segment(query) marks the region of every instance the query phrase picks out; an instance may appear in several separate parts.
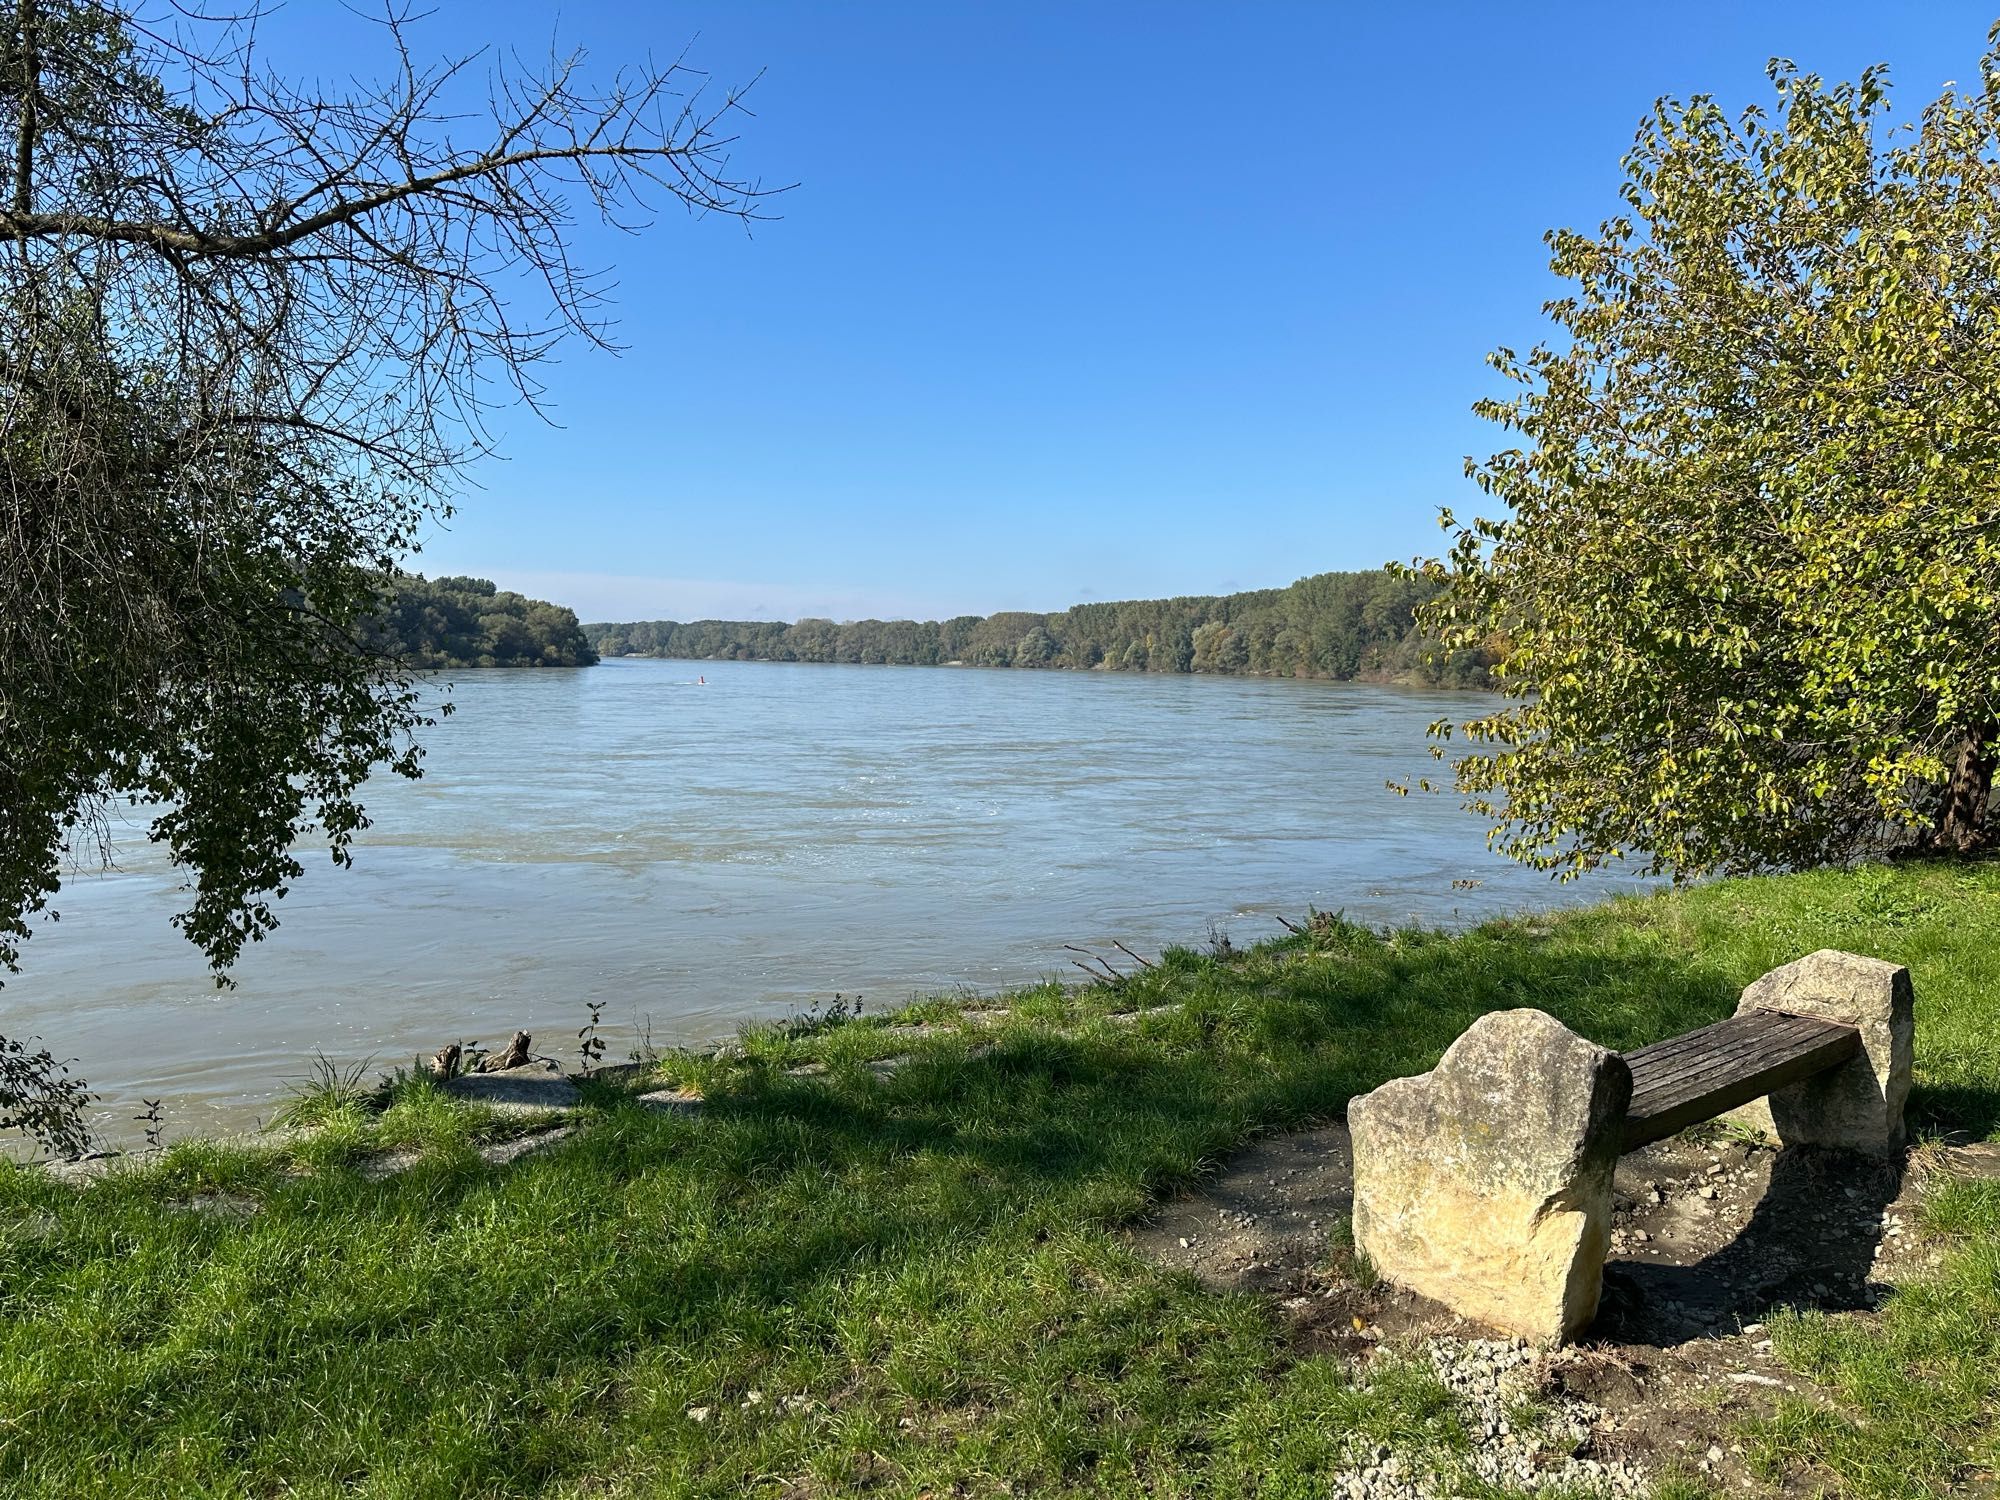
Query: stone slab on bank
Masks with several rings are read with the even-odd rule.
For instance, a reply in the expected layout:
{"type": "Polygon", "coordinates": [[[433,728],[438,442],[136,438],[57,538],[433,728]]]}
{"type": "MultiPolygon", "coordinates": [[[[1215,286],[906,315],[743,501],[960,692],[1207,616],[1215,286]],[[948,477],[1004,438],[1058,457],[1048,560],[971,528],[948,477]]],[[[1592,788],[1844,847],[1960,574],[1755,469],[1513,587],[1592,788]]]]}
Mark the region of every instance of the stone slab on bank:
{"type": "Polygon", "coordinates": [[[462,1074],[442,1083],[442,1089],[453,1096],[509,1114],[563,1112],[578,1106],[581,1096],[575,1084],[554,1064],[533,1063],[493,1073],[462,1074]]]}

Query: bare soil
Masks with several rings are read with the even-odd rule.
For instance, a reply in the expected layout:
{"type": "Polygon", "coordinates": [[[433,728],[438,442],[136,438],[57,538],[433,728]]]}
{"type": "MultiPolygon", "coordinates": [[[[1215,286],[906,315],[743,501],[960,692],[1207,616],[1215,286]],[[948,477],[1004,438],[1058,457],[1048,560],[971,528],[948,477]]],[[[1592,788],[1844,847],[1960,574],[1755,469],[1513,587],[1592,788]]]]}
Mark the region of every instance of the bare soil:
{"type": "MultiPolygon", "coordinates": [[[[1798,1147],[1784,1152],[1712,1132],[1667,1140],[1622,1159],[1615,1180],[1614,1230],[1600,1314],[1584,1341],[1544,1358],[1539,1377],[1551,1391],[1583,1399],[1604,1412],[1585,1447],[1597,1458],[1627,1460],[1651,1470],[1686,1467],[1733,1486],[1746,1481],[1741,1455],[1722,1437],[1736,1419],[1767,1410],[1784,1390],[1814,1395],[1811,1385],[1773,1360],[1764,1322],[1782,1307],[1814,1307],[1863,1318],[1928,1254],[1913,1232],[1918,1179],[1943,1159],[1933,1152],[1908,1167],[1798,1147]]],[[[1257,1140],[1224,1165],[1200,1191],[1166,1204],[1129,1233],[1134,1248],[1159,1264],[1189,1271],[1211,1287],[1270,1296],[1300,1353],[1336,1353],[1357,1359],[1436,1337],[1475,1339],[1491,1334],[1423,1298],[1356,1278],[1348,1225],[1352,1201],[1351,1152],[1344,1124],[1257,1140]]],[[[1960,1170],[1994,1167],[1970,1147],[1960,1170]]]]}

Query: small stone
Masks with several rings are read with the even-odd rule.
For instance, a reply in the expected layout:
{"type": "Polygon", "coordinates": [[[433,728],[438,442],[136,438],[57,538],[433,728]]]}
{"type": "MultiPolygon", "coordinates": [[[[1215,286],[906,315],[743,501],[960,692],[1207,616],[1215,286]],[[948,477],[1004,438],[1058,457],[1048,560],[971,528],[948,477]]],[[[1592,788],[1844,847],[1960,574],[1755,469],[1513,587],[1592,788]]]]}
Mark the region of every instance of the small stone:
{"type": "Polygon", "coordinates": [[[691,1114],[699,1111],[703,1102],[700,1094],[692,1090],[683,1088],[666,1088],[638,1095],[637,1102],[643,1107],[657,1112],[679,1114],[691,1114]]]}
{"type": "Polygon", "coordinates": [[[706,1424],[712,1416],[713,1408],[705,1405],[687,1407],[686,1414],[688,1418],[698,1424],[706,1424]]]}

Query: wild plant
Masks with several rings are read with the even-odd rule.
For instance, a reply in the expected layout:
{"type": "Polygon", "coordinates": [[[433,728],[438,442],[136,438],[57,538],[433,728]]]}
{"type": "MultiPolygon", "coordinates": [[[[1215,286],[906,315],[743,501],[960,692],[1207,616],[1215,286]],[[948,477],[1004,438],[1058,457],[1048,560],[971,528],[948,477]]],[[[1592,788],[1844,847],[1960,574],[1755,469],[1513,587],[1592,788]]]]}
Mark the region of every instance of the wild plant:
{"type": "Polygon", "coordinates": [[[163,1099],[141,1099],[146,1108],[143,1113],[133,1116],[134,1120],[145,1125],[144,1137],[148,1151],[158,1152],[163,1149],[162,1129],[163,1113],[163,1099]]]}
{"type": "Polygon", "coordinates": [[[581,1070],[585,1075],[589,1074],[602,1058],[607,1050],[607,1044],[599,1033],[600,1024],[605,1005],[602,1001],[587,1001],[588,1020],[578,1033],[581,1070]]]}
{"type": "Polygon", "coordinates": [[[344,1068],[322,1054],[315,1054],[308,1077],[289,1086],[289,1097],[276,1116],[276,1124],[291,1127],[322,1125],[340,1115],[360,1108],[367,1104],[371,1091],[363,1082],[374,1061],[370,1058],[344,1068]]]}

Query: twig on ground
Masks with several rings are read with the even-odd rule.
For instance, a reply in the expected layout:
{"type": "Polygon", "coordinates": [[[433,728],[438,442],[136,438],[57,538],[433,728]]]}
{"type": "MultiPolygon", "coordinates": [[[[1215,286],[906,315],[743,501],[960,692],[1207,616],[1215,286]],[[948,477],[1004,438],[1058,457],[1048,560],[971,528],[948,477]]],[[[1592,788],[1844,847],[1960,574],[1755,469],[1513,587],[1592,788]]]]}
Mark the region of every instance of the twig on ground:
{"type": "MultiPolygon", "coordinates": [[[[1099,955],[1087,949],[1066,943],[1062,945],[1066,950],[1084,955],[1087,960],[1101,966],[1113,983],[1122,982],[1126,976],[1118,971],[1099,955]]],[[[1078,966],[1095,975],[1094,971],[1079,962],[1078,966]]]]}
{"type": "Polygon", "coordinates": [[[1113,940],[1113,945],[1144,968],[1153,969],[1156,965],[1135,952],[1118,940],[1113,940]]]}

